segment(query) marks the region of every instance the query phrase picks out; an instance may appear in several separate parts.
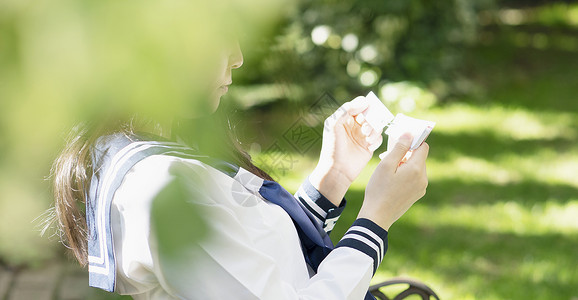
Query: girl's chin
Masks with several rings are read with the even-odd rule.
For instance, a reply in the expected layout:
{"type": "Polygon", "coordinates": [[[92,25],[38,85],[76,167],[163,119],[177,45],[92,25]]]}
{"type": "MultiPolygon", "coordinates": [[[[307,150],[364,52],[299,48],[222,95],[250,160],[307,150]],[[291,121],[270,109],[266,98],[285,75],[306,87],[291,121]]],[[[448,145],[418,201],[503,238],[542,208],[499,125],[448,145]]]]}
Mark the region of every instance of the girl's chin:
{"type": "Polygon", "coordinates": [[[208,112],[206,113],[210,114],[214,113],[218,108],[220,104],[221,97],[219,96],[213,99],[212,98],[208,108],[208,112]]]}
{"type": "Polygon", "coordinates": [[[219,91],[216,91],[218,92],[212,94],[207,100],[201,110],[202,110],[202,115],[206,115],[215,113],[219,106],[221,101],[221,97],[224,95],[219,91]]]}
{"type": "Polygon", "coordinates": [[[189,119],[194,119],[198,118],[205,117],[212,114],[216,112],[217,108],[219,107],[220,101],[221,96],[218,94],[214,94],[209,97],[202,103],[196,103],[176,113],[180,118],[189,119]]]}

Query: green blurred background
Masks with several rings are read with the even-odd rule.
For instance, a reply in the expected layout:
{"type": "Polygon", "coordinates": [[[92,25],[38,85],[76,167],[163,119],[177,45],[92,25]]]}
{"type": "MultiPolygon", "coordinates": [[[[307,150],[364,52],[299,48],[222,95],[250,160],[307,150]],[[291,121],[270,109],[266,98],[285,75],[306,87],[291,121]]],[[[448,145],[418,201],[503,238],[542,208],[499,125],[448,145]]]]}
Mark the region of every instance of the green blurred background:
{"type": "MultiPolygon", "coordinates": [[[[0,5],[0,265],[35,267],[65,257],[57,238],[39,237],[40,215],[50,206],[49,169],[70,124],[84,118],[98,116],[104,107],[120,111],[131,110],[133,105],[145,106],[145,113],[163,111],[165,115],[194,102],[194,91],[212,48],[204,44],[224,32],[232,31],[240,38],[245,57],[244,66],[233,73],[234,82],[220,109],[228,115],[241,141],[257,162],[293,192],[315,164],[321,142],[322,122],[336,107],[360,94],[375,91],[391,111],[438,122],[428,141],[431,147],[428,162],[429,185],[427,195],[390,229],[390,248],[374,280],[378,281],[395,276],[415,277],[428,283],[444,299],[578,299],[578,49],[578,3],[573,1],[465,0],[444,1],[302,0],[289,2],[236,0],[213,5],[196,1],[67,1],[1,0],[0,5]],[[226,14],[215,18],[211,12],[227,7],[226,14]]],[[[363,196],[364,186],[376,164],[374,159],[348,192],[348,208],[333,233],[337,241],[354,219],[363,196]]]]}

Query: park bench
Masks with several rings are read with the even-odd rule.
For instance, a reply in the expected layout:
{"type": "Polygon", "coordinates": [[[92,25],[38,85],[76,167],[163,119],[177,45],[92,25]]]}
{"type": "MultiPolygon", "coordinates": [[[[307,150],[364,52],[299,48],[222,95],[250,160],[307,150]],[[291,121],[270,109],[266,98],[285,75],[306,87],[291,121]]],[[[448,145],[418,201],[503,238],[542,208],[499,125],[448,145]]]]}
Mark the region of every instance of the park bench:
{"type": "Polygon", "coordinates": [[[416,295],[420,296],[424,300],[429,300],[433,297],[434,299],[439,300],[439,298],[435,292],[424,283],[413,279],[402,278],[400,277],[396,277],[378,284],[370,286],[369,290],[373,296],[380,300],[401,300],[411,296],[416,295]],[[392,298],[388,297],[382,290],[383,289],[390,286],[394,286],[395,285],[408,285],[407,289],[404,290],[392,298]]]}

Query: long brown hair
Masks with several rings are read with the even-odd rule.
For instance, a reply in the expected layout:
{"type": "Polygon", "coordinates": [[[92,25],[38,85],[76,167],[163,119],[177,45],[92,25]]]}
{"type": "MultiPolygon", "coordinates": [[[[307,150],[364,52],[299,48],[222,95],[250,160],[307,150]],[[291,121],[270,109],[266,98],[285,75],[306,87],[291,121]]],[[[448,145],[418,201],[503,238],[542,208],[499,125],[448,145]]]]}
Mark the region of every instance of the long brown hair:
{"type": "MultiPolygon", "coordinates": [[[[81,265],[85,266],[88,261],[87,238],[88,238],[85,209],[87,194],[92,176],[95,171],[92,164],[91,151],[99,137],[115,133],[123,133],[127,135],[134,135],[137,130],[143,127],[143,123],[137,124],[132,118],[129,122],[119,122],[110,126],[103,126],[92,123],[81,123],[74,127],[67,138],[63,149],[54,162],[51,171],[53,194],[55,201],[52,215],[46,223],[56,222],[58,235],[65,246],[70,249],[75,257],[81,265]]],[[[225,139],[221,141],[227,147],[219,147],[225,150],[220,157],[231,161],[259,176],[268,180],[273,180],[268,174],[253,164],[250,155],[243,150],[231,127],[227,126],[228,130],[225,131],[225,139]]],[[[163,135],[160,126],[154,126],[156,135],[163,135]]]]}

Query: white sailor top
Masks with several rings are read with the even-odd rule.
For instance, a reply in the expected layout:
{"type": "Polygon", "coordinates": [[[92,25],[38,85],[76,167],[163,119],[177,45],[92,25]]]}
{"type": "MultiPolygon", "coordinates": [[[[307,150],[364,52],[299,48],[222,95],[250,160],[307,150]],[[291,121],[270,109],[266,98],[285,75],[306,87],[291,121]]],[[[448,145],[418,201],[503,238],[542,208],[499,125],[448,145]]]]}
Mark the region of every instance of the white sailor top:
{"type": "Polygon", "coordinates": [[[175,143],[157,142],[116,135],[100,141],[94,155],[97,168],[91,184],[87,207],[87,219],[89,230],[89,285],[131,296],[135,299],[372,299],[367,291],[372,277],[387,249],[387,232],[368,219],[357,219],[334,249],[328,237],[344,206],[336,207],[324,197],[306,180],[291,200],[282,200],[291,204],[287,205],[274,198],[279,198],[276,183],[268,182],[238,167],[232,172],[224,171],[205,157],[191,154],[191,150],[175,143]],[[163,244],[167,224],[177,227],[198,224],[205,229],[202,237],[197,236],[198,230],[185,230],[174,228],[180,241],[177,253],[163,244]],[[155,215],[159,206],[161,211],[167,207],[175,207],[175,219],[167,220],[166,212],[161,219],[166,221],[162,230],[155,215]],[[173,206],[162,204],[174,194],[175,183],[178,183],[179,203],[173,206]],[[189,211],[196,220],[183,220],[189,211]]]}

